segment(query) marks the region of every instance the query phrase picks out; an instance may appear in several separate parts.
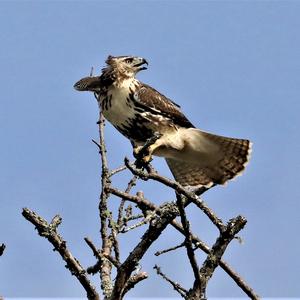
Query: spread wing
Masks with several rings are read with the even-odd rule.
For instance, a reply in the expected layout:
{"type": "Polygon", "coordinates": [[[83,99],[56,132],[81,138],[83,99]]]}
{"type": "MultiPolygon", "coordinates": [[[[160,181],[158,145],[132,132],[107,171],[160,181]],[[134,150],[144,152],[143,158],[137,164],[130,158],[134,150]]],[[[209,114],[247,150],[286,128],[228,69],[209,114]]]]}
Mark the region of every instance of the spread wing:
{"type": "Polygon", "coordinates": [[[180,110],[180,106],[157,91],[153,88],[143,83],[142,82],[137,90],[136,90],[134,99],[137,106],[141,106],[144,110],[149,111],[154,114],[158,114],[170,119],[171,119],[174,124],[184,127],[189,128],[194,127],[191,123],[180,110]]]}

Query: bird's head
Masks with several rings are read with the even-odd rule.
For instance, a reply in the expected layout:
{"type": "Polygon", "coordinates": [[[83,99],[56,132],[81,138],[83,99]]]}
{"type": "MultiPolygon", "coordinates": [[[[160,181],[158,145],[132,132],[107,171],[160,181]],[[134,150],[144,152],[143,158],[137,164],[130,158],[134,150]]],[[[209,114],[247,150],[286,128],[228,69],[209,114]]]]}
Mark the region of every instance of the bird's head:
{"type": "Polygon", "coordinates": [[[148,68],[144,65],[148,65],[148,64],[147,60],[141,57],[129,56],[118,56],[116,57],[109,55],[106,61],[107,67],[112,69],[118,73],[126,76],[127,77],[134,77],[138,72],[142,70],[146,70],[148,68]]]}

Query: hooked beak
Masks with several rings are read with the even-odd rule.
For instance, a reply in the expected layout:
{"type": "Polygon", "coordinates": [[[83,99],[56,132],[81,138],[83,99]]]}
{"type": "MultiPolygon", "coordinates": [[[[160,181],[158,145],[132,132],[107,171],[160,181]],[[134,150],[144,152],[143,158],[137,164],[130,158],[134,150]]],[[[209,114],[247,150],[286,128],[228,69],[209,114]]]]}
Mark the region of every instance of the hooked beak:
{"type": "Polygon", "coordinates": [[[141,60],[142,61],[138,63],[134,66],[136,67],[140,67],[138,69],[139,71],[143,70],[147,70],[147,67],[142,65],[147,65],[148,67],[148,63],[146,59],[142,58],[141,60]]]}

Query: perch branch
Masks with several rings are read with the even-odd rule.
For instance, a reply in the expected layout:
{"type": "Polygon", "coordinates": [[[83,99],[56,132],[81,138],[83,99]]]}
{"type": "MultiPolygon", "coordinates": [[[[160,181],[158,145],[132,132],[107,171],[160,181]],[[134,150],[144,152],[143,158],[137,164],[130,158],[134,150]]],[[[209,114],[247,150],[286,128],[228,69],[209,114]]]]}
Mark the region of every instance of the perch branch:
{"type": "MultiPolygon", "coordinates": [[[[160,175],[153,171],[147,173],[137,168],[129,162],[128,158],[125,158],[125,164],[130,171],[135,175],[139,176],[142,180],[146,180],[151,179],[155,181],[159,182],[171,188],[188,199],[189,202],[196,202],[198,207],[202,210],[219,230],[219,231],[223,231],[225,227],[221,219],[219,219],[216,215],[207,205],[203,200],[199,200],[199,197],[194,193],[189,191],[182,186],[178,183],[160,175]]],[[[199,195],[205,192],[208,189],[203,187],[202,189],[198,191],[199,195]]]]}

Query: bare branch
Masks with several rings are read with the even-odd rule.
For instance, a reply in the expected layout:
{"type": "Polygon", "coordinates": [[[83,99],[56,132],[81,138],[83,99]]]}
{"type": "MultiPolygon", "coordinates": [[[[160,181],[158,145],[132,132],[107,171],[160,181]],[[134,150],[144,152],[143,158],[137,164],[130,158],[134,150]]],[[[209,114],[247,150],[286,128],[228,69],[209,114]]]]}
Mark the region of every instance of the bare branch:
{"type": "MultiPolygon", "coordinates": [[[[152,171],[147,173],[141,170],[136,168],[133,164],[130,164],[129,160],[125,157],[125,164],[131,172],[135,175],[139,176],[142,180],[146,180],[151,179],[161,183],[173,189],[178,193],[186,197],[189,202],[196,202],[198,207],[202,210],[219,230],[222,231],[224,230],[224,225],[222,221],[216,215],[207,205],[204,201],[199,199],[199,197],[192,192],[186,189],[178,183],[160,175],[157,173],[152,171]]],[[[198,190],[199,194],[203,193],[208,189],[203,187],[202,190],[198,190]]]]}
{"type": "Polygon", "coordinates": [[[169,278],[162,272],[160,267],[156,265],[153,268],[155,269],[158,275],[159,275],[173,286],[174,290],[175,290],[184,298],[185,298],[188,292],[187,290],[182,287],[179,283],[175,282],[169,278]]]}
{"type": "MultiPolygon", "coordinates": [[[[107,187],[109,187],[111,183],[109,177],[108,165],[106,153],[106,149],[104,137],[104,132],[105,120],[102,112],[100,110],[99,115],[99,143],[98,145],[101,158],[101,165],[102,169],[101,176],[101,191],[99,204],[100,229],[102,244],[102,254],[110,256],[112,249],[112,242],[108,234],[108,219],[110,214],[108,208],[107,202],[109,196],[107,192],[107,187]]],[[[100,271],[101,283],[101,287],[105,296],[110,297],[113,286],[111,275],[112,265],[108,259],[104,259],[101,261],[102,265],[100,271]]]]}
{"type": "Polygon", "coordinates": [[[92,65],[90,72],[90,76],[89,74],[90,77],[93,76],[94,67],[92,65]]]}
{"type": "Polygon", "coordinates": [[[6,245],[5,244],[1,244],[0,247],[0,256],[2,256],[6,247],[6,245]]]}
{"type": "Polygon", "coordinates": [[[94,275],[100,271],[102,264],[102,263],[99,259],[94,265],[87,268],[87,273],[93,275],[94,275]]]}
{"type": "Polygon", "coordinates": [[[128,168],[124,165],[122,166],[121,166],[117,168],[110,171],[108,176],[111,177],[118,173],[119,173],[127,169],[128,168]]]}
{"type": "Polygon", "coordinates": [[[125,223],[126,222],[127,222],[139,219],[144,217],[144,215],[142,214],[136,214],[138,215],[124,216],[123,218],[125,223]]]}
{"type": "MultiPolygon", "coordinates": [[[[118,216],[117,223],[119,228],[121,228],[123,226],[122,221],[123,211],[126,199],[122,198],[122,199],[119,206],[118,212],[118,216]]],[[[132,179],[129,182],[125,191],[125,193],[129,193],[132,188],[136,185],[136,180],[137,182],[138,177],[134,175],[132,179]]]]}
{"type": "Polygon", "coordinates": [[[124,288],[123,295],[125,295],[130,289],[134,288],[135,285],[141,281],[148,278],[148,274],[145,272],[139,272],[139,273],[132,275],[129,279],[124,288]]]}
{"type": "Polygon", "coordinates": [[[142,220],[128,227],[122,229],[121,232],[124,233],[125,233],[131,230],[135,229],[148,223],[156,216],[156,212],[154,211],[149,211],[151,212],[147,213],[146,217],[142,220]]]}
{"type": "Polygon", "coordinates": [[[110,193],[134,203],[142,210],[144,209],[148,209],[155,210],[156,208],[156,206],[151,202],[147,200],[143,197],[139,196],[134,196],[128,193],[124,192],[112,187],[109,187],[108,190],[110,193]]]}
{"type": "Polygon", "coordinates": [[[195,280],[198,284],[200,284],[201,278],[200,279],[199,269],[193,248],[192,239],[190,230],[190,226],[186,216],[183,204],[183,200],[181,196],[177,193],[176,192],[177,204],[179,209],[181,220],[185,234],[185,245],[187,250],[187,254],[194,274],[195,280]]]}
{"type": "Polygon", "coordinates": [[[212,276],[214,271],[220,263],[221,258],[230,242],[234,239],[235,235],[244,227],[247,221],[244,217],[238,215],[238,217],[231,219],[228,223],[225,230],[221,232],[215,243],[211,249],[209,253],[200,270],[200,284],[195,280],[193,288],[189,291],[188,298],[191,299],[206,299],[206,289],[208,281],[212,276]]]}
{"type": "Polygon", "coordinates": [[[112,294],[112,299],[117,300],[121,299],[121,295],[123,294],[125,284],[126,284],[131,274],[134,270],[136,266],[141,259],[152,244],[160,235],[167,226],[171,220],[175,218],[179,214],[177,207],[174,203],[167,203],[163,206],[161,206],[161,216],[157,216],[150,224],[148,229],[142,237],[140,242],[136,246],[130,253],[119,269],[116,277],[115,284],[112,294]]]}
{"type": "Polygon", "coordinates": [[[102,259],[98,249],[96,247],[91,240],[87,237],[84,238],[84,239],[87,244],[91,249],[93,253],[93,255],[97,258],[97,262],[94,265],[87,268],[87,273],[89,274],[93,274],[93,275],[99,272],[102,266],[102,259]]]}
{"type": "Polygon", "coordinates": [[[54,250],[58,251],[62,258],[66,263],[66,268],[70,270],[71,274],[75,276],[79,281],[86,291],[88,299],[93,300],[99,300],[100,298],[94,287],[89,280],[87,276],[86,272],[79,262],[71,253],[66,246],[66,242],[62,238],[57,232],[56,230],[62,219],[58,216],[54,217],[50,224],[47,223],[47,221],[34,212],[27,208],[23,208],[22,214],[27,221],[31,222],[35,226],[38,231],[39,235],[44,237],[54,246],[54,250]]]}
{"type": "Polygon", "coordinates": [[[98,250],[97,250],[95,246],[90,239],[86,237],[84,239],[88,245],[92,250],[94,255],[100,262],[104,259],[105,259],[109,260],[117,269],[120,265],[120,264],[116,259],[111,256],[101,252],[98,250]]]}
{"type": "Polygon", "coordinates": [[[164,250],[158,251],[153,255],[158,256],[159,256],[166,253],[176,250],[185,246],[185,242],[182,243],[176,246],[172,247],[169,248],[164,250]]]}
{"type": "Polygon", "coordinates": [[[87,244],[91,249],[93,253],[93,254],[96,258],[101,259],[99,253],[99,251],[91,240],[87,237],[84,238],[84,239],[87,244]]]}
{"type": "MultiPolygon", "coordinates": [[[[259,297],[249,285],[242,279],[240,275],[231,268],[225,261],[221,260],[219,265],[235,282],[244,292],[244,293],[252,299],[256,300],[260,299],[259,297]]],[[[211,250],[207,245],[196,236],[192,234],[192,240],[195,246],[197,247],[206,253],[209,254],[211,250]]],[[[184,235],[185,235],[184,229],[183,228],[181,224],[179,224],[176,220],[172,220],[171,224],[174,228],[184,235]]]]}
{"type": "MultiPolygon", "coordinates": [[[[225,262],[221,260],[220,265],[224,270],[237,284],[247,295],[253,299],[259,299],[259,295],[258,297],[250,286],[241,278],[239,274],[238,274],[225,262]]],[[[125,193],[113,188],[109,188],[111,193],[122,198],[125,198],[130,201],[137,204],[139,207],[143,207],[143,209],[148,210],[154,210],[158,211],[158,207],[151,202],[141,197],[132,195],[125,193]]],[[[203,251],[206,253],[210,253],[210,248],[203,242],[197,237],[194,234],[192,237],[193,243],[203,251]]],[[[185,236],[185,233],[183,228],[176,220],[172,220],[171,225],[185,236]]]]}

